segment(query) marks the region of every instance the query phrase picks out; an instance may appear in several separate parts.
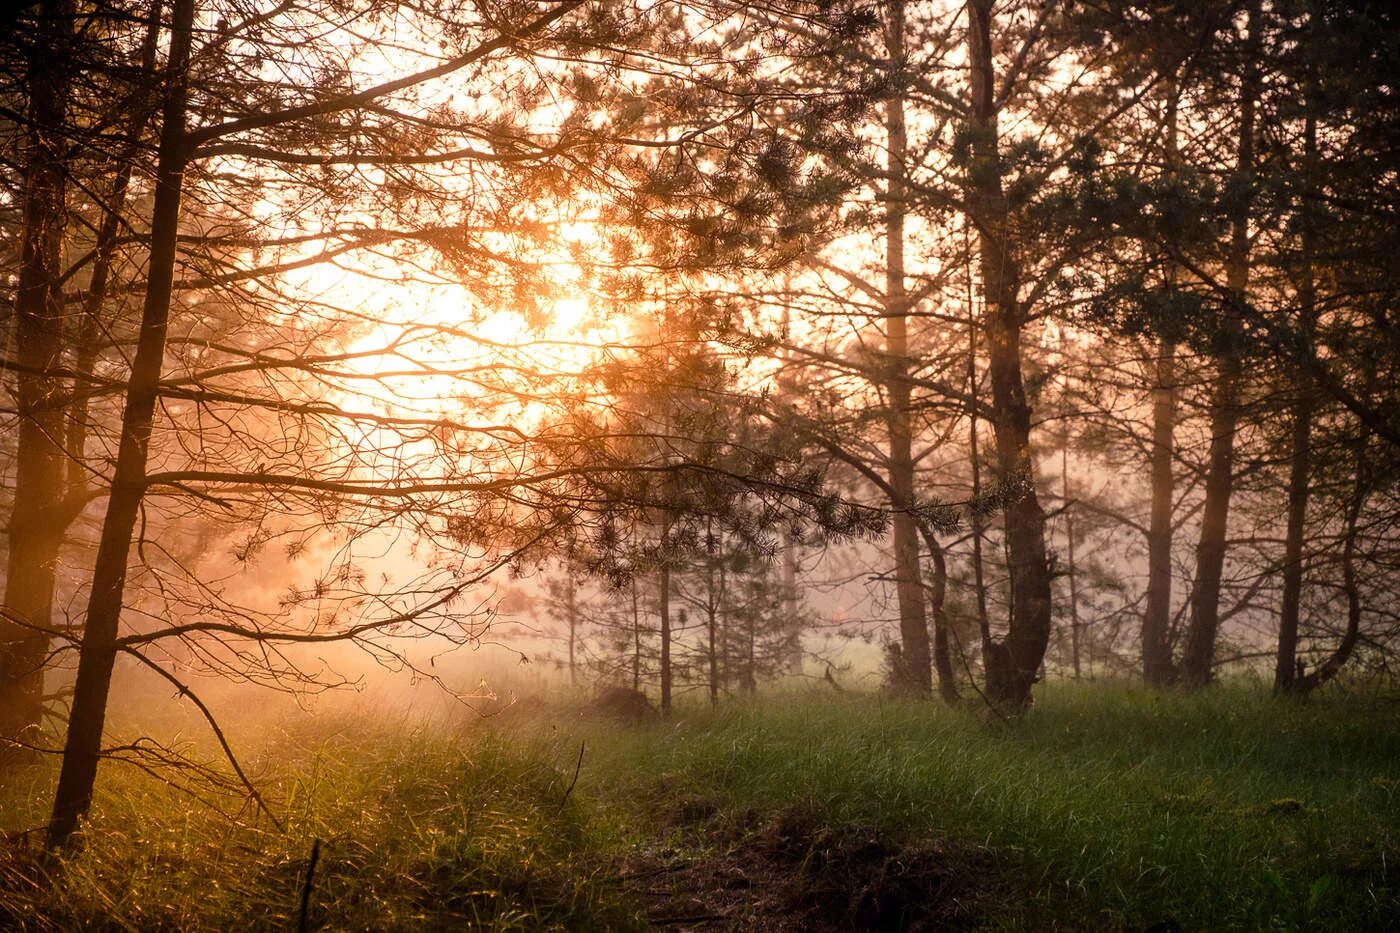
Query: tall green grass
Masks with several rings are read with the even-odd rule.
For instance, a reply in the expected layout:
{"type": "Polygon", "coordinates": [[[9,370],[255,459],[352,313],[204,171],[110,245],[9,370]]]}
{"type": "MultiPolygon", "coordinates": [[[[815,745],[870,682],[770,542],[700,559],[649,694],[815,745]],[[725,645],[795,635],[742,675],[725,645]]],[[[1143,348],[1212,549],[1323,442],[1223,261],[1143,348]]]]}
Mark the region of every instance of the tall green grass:
{"type": "MultiPolygon", "coordinates": [[[[619,875],[641,849],[703,859],[716,840],[677,829],[686,811],[744,815],[719,825],[756,826],[796,807],[831,824],[872,826],[900,841],[984,847],[992,857],[975,862],[997,897],[984,918],[989,928],[1139,929],[1168,920],[1185,929],[1400,929],[1400,705],[1394,698],[1327,696],[1306,704],[1280,703],[1249,689],[1218,688],[1196,698],[1107,686],[1053,685],[1019,723],[987,725],[975,710],[950,711],[931,704],[812,693],[681,710],[674,719],[633,726],[586,717],[564,702],[467,724],[343,715],[289,721],[267,731],[246,762],[287,831],[246,809],[233,820],[129,767],[104,765],[85,847],[64,864],[60,878],[34,884],[34,868],[13,850],[0,856],[0,926],[201,929],[294,929],[312,840],[323,840],[309,912],[314,929],[633,929],[645,919],[619,875]],[[580,743],[587,749],[571,791],[580,743]]],[[[53,784],[48,767],[5,777],[0,819],[7,830],[39,824],[53,784]]]]}
{"type": "Polygon", "coordinates": [[[1395,699],[1325,698],[1306,705],[1280,703],[1256,692],[1222,687],[1195,698],[1120,688],[1059,686],[1048,689],[1026,720],[1007,726],[924,704],[828,696],[691,714],[640,733],[597,736],[586,789],[617,799],[655,795],[677,786],[740,806],[776,808],[799,802],[838,821],[874,824],[892,833],[986,845],[1025,894],[993,923],[1034,928],[1056,923],[1092,928],[1139,927],[1170,920],[1188,929],[1379,929],[1400,926],[1400,709],[1395,699]]]}
{"type": "Polygon", "coordinates": [[[17,860],[0,861],[0,927],[21,922],[34,929],[121,928],[136,930],[296,929],[313,839],[321,840],[308,914],[310,928],[365,930],[471,928],[506,930],[636,928],[633,908],[620,898],[578,802],[564,799],[572,773],[539,746],[486,736],[462,737],[440,727],[359,720],[305,722],[273,733],[252,767],[285,832],[246,810],[238,821],[219,816],[202,803],[120,765],[106,765],[82,850],[63,864],[57,880],[38,879],[17,860]]]}

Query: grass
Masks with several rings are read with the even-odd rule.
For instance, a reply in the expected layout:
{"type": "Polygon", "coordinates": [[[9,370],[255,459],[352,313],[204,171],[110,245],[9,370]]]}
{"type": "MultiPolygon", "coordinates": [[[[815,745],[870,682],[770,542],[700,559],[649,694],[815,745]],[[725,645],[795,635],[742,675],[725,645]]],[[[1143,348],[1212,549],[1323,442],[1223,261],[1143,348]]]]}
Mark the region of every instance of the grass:
{"type": "MultiPolygon", "coordinates": [[[[745,837],[716,827],[760,827],[798,809],[834,829],[857,826],[905,844],[935,843],[988,853],[975,867],[996,897],[981,909],[981,925],[991,928],[1142,929],[1161,922],[1189,929],[1385,929],[1400,926],[1400,707],[1395,697],[1325,696],[1307,704],[1282,704],[1244,688],[1219,688],[1196,698],[1117,687],[1054,685],[1020,724],[988,727],[974,714],[917,703],[811,694],[682,711],[673,721],[631,726],[583,718],[563,703],[461,729],[402,722],[306,721],[272,734],[255,766],[286,834],[258,821],[231,823],[139,774],[106,768],[87,846],[67,867],[62,888],[28,887],[19,861],[0,862],[0,914],[35,928],[104,924],[140,930],[293,927],[312,838],[324,839],[311,919],[335,929],[437,928],[467,924],[496,929],[623,929],[644,927],[647,907],[621,878],[640,856],[701,860],[745,837]],[[580,741],[587,744],[582,767],[570,793],[580,741]]],[[[43,773],[8,786],[5,826],[29,825],[46,785],[43,773]]]]}
{"type": "Polygon", "coordinates": [[[729,804],[776,808],[801,800],[831,821],[872,824],[893,833],[982,844],[1003,856],[1002,867],[1024,885],[1022,903],[1009,905],[997,925],[1033,927],[1059,923],[1097,928],[1138,927],[1171,920],[1189,929],[1366,929],[1400,923],[1400,733],[1395,700],[1326,699],[1304,706],[1285,706],[1250,692],[1221,689],[1202,697],[1164,696],[1132,689],[1052,688],[1024,723],[987,729],[976,719],[913,704],[827,698],[822,702],[728,710],[605,743],[594,760],[594,779],[612,788],[629,779],[639,795],[655,784],[632,766],[641,743],[653,768],[729,804]]]}
{"type": "Polygon", "coordinates": [[[370,930],[462,927],[508,930],[636,928],[635,911],[601,872],[606,868],[578,806],[563,800],[571,776],[554,767],[538,746],[481,736],[469,741],[442,729],[362,719],[304,723],[271,736],[256,765],[264,795],[285,824],[285,833],[274,830],[265,818],[235,822],[212,814],[206,806],[132,771],[106,765],[83,851],[65,864],[59,888],[28,885],[23,865],[14,865],[0,890],[0,928],[24,922],[36,929],[67,929],[94,926],[142,930],[296,929],[312,840],[322,840],[308,919],[312,928],[370,930]]]}

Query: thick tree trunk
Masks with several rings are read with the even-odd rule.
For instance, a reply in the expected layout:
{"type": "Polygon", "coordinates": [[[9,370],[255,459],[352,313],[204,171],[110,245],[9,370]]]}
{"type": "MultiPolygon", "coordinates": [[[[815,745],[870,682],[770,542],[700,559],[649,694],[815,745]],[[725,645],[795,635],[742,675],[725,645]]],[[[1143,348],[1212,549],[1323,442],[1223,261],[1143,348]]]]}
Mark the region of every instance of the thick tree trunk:
{"type": "Polygon", "coordinates": [[[95,564],[64,755],[48,835],[50,849],[66,845],[90,806],[100,753],[132,537],[144,489],[146,465],[168,326],[185,162],[185,121],[194,0],[175,0],[172,16],[172,28],[158,156],[147,288],[137,349],[129,380],[116,468],[95,564]]]}
{"type": "Polygon", "coordinates": [[[32,39],[26,77],[29,93],[25,146],[20,255],[14,312],[15,357],[27,368],[16,373],[16,405],[19,417],[15,498],[8,530],[9,546],[3,614],[0,618],[0,766],[28,757],[24,750],[3,740],[33,741],[43,713],[43,676],[49,648],[53,596],[64,529],[65,465],[64,437],[65,385],[57,374],[62,361],[64,308],[61,282],[64,238],[67,222],[65,125],[70,83],[71,39],[75,10],[72,0],[44,0],[38,11],[40,25],[32,39]]]}
{"type": "Polygon", "coordinates": [[[886,103],[887,161],[887,188],[885,196],[886,250],[886,289],[884,315],[888,361],[889,480],[894,493],[893,542],[902,652],[896,689],[918,695],[930,694],[932,677],[928,628],[920,569],[917,519],[912,512],[915,503],[912,434],[910,367],[907,325],[909,302],[905,279],[905,163],[907,143],[901,73],[905,65],[904,39],[905,23],[903,0],[894,0],[889,9],[886,38],[893,84],[891,95],[886,103]]]}
{"type": "Polygon", "coordinates": [[[994,702],[1013,710],[1029,706],[1032,688],[1041,667],[1051,631],[1051,580],[1045,542],[1045,517],[1036,495],[1030,445],[1030,415],[1021,370],[1021,341],[1025,312],[1019,300],[1020,264],[1008,224],[1008,210],[1002,190],[991,41],[992,0],[972,0],[968,3],[969,25],[968,49],[973,123],[972,158],[968,170],[968,197],[979,233],[980,268],[986,304],[985,321],[998,480],[1014,497],[1004,513],[1012,596],[1010,627],[1004,642],[989,644],[986,662],[988,695],[994,702]]]}
{"type": "MultiPolygon", "coordinates": [[[[1228,516],[1234,481],[1235,439],[1239,416],[1242,370],[1240,322],[1236,310],[1227,308],[1217,358],[1217,373],[1211,401],[1211,436],[1200,535],[1196,552],[1196,577],[1192,595],[1191,614],[1181,668],[1182,681],[1190,688],[1201,688],[1212,680],[1215,644],[1218,632],[1222,578],[1227,547],[1228,516]]],[[[1250,51],[1241,85],[1237,172],[1246,181],[1253,171],[1256,98],[1259,92],[1258,67],[1254,51],[1260,26],[1256,2],[1249,10],[1250,51]]],[[[1232,220],[1232,232],[1226,260],[1226,285],[1232,301],[1242,304],[1247,300],[1250,269],[1249,223],[1252,199],[1243,198],[1232,220]]]]}
{"type": "Polygon", "coordinates": [[[1211,402],[1211,438],[1200,536],[1196,552],[1196,577],[1192,598],[1191,616],[1182,662],[1182,678],[1187,687],[1198,688],[1210,683],[1212,675],[1215,643],[1219,625],[1219,609],[1224,562],[1227,548],[1228,513],[1233,486],[1234,442],[1238,418],[1241,363],[1236,353],[1228,353],[1220,359],[1211,402]]]}

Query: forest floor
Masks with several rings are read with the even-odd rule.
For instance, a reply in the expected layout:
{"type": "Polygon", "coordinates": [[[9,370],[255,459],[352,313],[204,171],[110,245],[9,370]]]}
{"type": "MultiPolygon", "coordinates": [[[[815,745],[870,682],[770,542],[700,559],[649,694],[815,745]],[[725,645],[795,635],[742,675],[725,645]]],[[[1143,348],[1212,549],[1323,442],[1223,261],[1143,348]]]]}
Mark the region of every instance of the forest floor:
{"type": "Polygon", "coordinates": [[[3,777],[0,928],[296,929],[313,840],[320,840],[305,918],[307,929],[488,929],[847,930],[1032,929],[1151,930],[1400,929],[1400,696],[1335,692],[1304,704],[1276,702],[1259,689],[1223,686],[1195,698],[1107,685],[1047,686],[1025,720],[991,725],[974,710],[814,692],[781,694],[629,720],[566,699],[521,703],[485,720],[448,721],[355,712],[279,720],[245,762],[283,828],[188,781],[194,798],[125,764],[106,764],[84,847],[55,874],[42,874],[20,829],[40,823],[53,775],[50,765],[3,777]]]}

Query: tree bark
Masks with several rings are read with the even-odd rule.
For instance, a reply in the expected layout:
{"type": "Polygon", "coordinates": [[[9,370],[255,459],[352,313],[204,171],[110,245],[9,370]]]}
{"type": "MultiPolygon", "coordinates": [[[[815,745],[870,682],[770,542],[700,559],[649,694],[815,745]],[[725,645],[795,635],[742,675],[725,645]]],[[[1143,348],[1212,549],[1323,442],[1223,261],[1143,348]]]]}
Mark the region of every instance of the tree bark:
{"type": "MultiPolygon", "coordinates": [[[[1304,572],[1304,545],[1307,510],[1311,485],[1311,464],[1312,422],[1316,406],[1315,387],[1309,374],[1301,371],[1298,375],[1297,397],[1294,402],[1284,566],[1274,689],[1276,693],[1292,693],[1297,677],[1297,651],[1304,572]]],[[[1304,151],[1305,193],[1301,206],[1302,213],[1300,277],[1298,289],[1301,337],[1310,347],[1313,343],[1316,318],[1316,284],[1313,265],[1314,253],[1311,196],[1317,157],[1316,118],[1309,99],[1304,130],[1304,151]]]]}
{"type": "Polygon", "coordinates": [[[915,505],[912,433],[910,366],[907,324],[910,303],[905,280],[906,158],[907,142],[903,94],[905,12],[903,0],[893,0],[889,7],[886,40],[891,78],[890,96],[886,103],[887,163],[887,187],[885,197],[886,250],[886,288],[884,312],[888,371],[889,477],[894,494],[892,531],[902,653],[895,688],[917,696],[931,693],[932,675],[928,627],[920,568],[917,519],[912,511],[915,505]]]}
{"type": "Polygon", "coordinates": [[[1347,621],[1343,636],[1335,650],[1324,662],[1311,672],[1299,672],[1290,685],[1288,693],[1304,696],[1320,687],[1337,675],[1350,658],[1358,642],[1362,609],[1355,565],[1355,557],[1359,516],[1366,500],[1369,487],[1365,454],[1366,439],[1362,438],[1357,458],[1353,494],[1347,510],[1345,535],[1342,558],[1343,581],[1342,588],[1347,601],[1347,621]]]}
{"type": "MultiPolygon", "coordinates": [[[[714,540],[712,520],[707,520],[707,531],[709,550],[707,554],[706,579],[706,620],[708,683],[708,693],[712,708],[718,707],[719,695],[718,647],[717,642],[719,590],[716,585],[716,548],[714,540]]],[[[723,558],[722,540],[718,549],[721,561],[723,558]]]]}
{"type": "Polygon", "coordinates": [[[969,445],[972,503],[970,524],[975,597],[980,644],[985,657],[989,654],[992,641],[988,611],[983,554],[984,520],[981,508],[981,458],[978,426],[979,416],[979,378],[976,367],[977,353],[977,324],[974,312],[972,273],[969,254],[967,277],[968,343],[967,361],[969,445]]]}
{"type": "Polygon", "coordinates": [[[1277,648],[1274,690],[1278,693],[1289,693],[1294,687],[1304,567],[1303,553],[1311,475],[1311,426],[1314,402],[1309,396],[1303,396],[1296,401],[1291,441],[1286,534],[1279,635],[1277,648]]]}
{"type": "Polygon", "coordinates": [[[946,557],[932,530],[923,524],[921,528],[932,566],[932,576],[929,591],[929,599],[934,631],[933,660],[940,697],[949,705],[955,705],[961,700],[951,657],[950,626],[946,611],[947,573],[946,557]]]}
{"type": "Polygon", "coordinates": [[[968,201],[978,233],[992,399],[997,477],[1003,489],[1015,496],[1003,512],[1013,594],[1009,630],[1003,642],[988,642],[986,654],[987,692],[990,700],[1013,711],[1028,707],[1051,633],[1051,582],[1045,542],[1045,515],[1036,495],[1030,444],[1031,413],[1025,394],[1021,368],[1021,338],[1026,313],[1018,297],[1021,275],[1020,262],[1008,221],[1008,209],[1002,188],[991,40],[992,0],[969,0],[968,51],[972,108],[972,151],[967,173],[968,201]]]}
{"type": "Polygon", "coordinates": [[[95,564],[64,755],[47,838],[50,849],[67,845],[91,802],[99,758],[133,532],[144,493],[146,466],[168,327],[186,155],[185,127],[188,92],[188,68],[195,0],[177,0],[173,5],[170,48],[166,72],[151,232],[148,281],[137,348],[128,384],[117,462],[95,564]]]}
{"type": "MultiPolygon", "coordinates": [[[[1148,574],[1141,639],[1143,678],[1148,685],[1160,687],[1173,683],[1177,676],[1171,637],[1171,609],[1173,585],[1172,553],[1173,537],[1175,430],[1177,417],[1176,342],[1162,337],[1158,342],[1152,392],[1151,492],[1149,525],[1147,534],[1148,574]]],[[[1174,75],[1167,88],[1165,159],[1167,173],[1174,178],[1180,168],[1179,121],[1180,85],[1174,75]]],[[[1168,257],[1165,285],[1173,290],[1178,286],[1176,264],[1168,257]]]]}
{"type": "Polygon", "coordinates": [[[65,387],[58,373],[64,348],[62,274],[64,237],[67,224],[67,187],[65,126],[71,78],[71,33],[76,9],[72,0],[44,0],[38,11],[39,22],[27,63],[28,104],[20,254],[14,311],[15,353],[27,369],[16,373],[16,406],[19,417],[14,504],[8,529],[9,546],[3,614],[0,618],[0,766],[29,757],[24,750],[3,740],[33,741],[43,713],[43,679],[52,625],[52,604],[65,522],[58,516],[64,505],[64,435],[65,387]]]}
{"type": "MultiPolygon", "coordinates": [[[[1181,668],[1182,681],[1195,690],[1207,685],[1213,676],[1214,649],[1218,631],[1222,578],[1227,546],[1228,519],[1234,479],[1235,439],[1238,424],[1243,361],[1241,356],[1242,326],[1238,308],[1226,308],[1217,358],[1217,373],[1211,400],[1211,438],[1200,533],[1196,554],[1196,577],[1192,596],[1190,620],[1181,668]]],[[[1260,86],[1256,47],[1260,26],[1257,2],[1249,8],[1247,59],[1241,84],[1240,117],[1236,172],[1249,183],[1254,161],[1255,109],[1260,86]]],[[[1226,285],[1232,300],[1240,308],[1246,303],[1250,272],[1249,224],[1252,198],[1245,197],[1235,212],[1226,260],[1226,285]]]]}
{"type": "Polygon", "coordinates": [[[155,0],[146,14],[150,18],[142,47],[139,73],[143,78],[130,96],[130,117],[125,132],[124,148],[112,156],[114,175],[103,213],[94,247],[91,276],[83,298],[83,314],[75,336],[70,339],[75,349],[73,390],[67,413],[65,445],[68,460],[67,495],[70,504],[64,515],[71,523],[87,500],[89,481],[86,451],[90,394],[82,381],[92,376],[103,341],[102,309],[107,296],[131,179],[141,148],[144,132],[159,105],[154,86],[161,25],[162,0],[155,0]]]}
{"type": "Polygon", "coordinates": [[[635,577],[631,581],[631,591],[633,634],[632,685],[633,691],[640,692],[641,688],[641,626],[637,583],[635,577]]]}
{"type": "MultiPolygon", "coordinates": [[[[1069,590],[1069,607],[1072,667],[1075,680],[1081,678],[1081,626],[1078,609],[1078,596],[1075,561],[1075,544],[1073,514],[1071,507],[1071,492],[1068,467],[1068,439],[1061,449],[1062,483],[1062,497],[1064,501],[1064,517],[1066,541],[1066,574],[1069,590]]],[[[1089,659],[1089,666],[1092,671],[1092,653],[1089,659]]]]}
{"type": "Polygon", "coordinates": [[[577,688],[577,669],[576,654],[577,632],[579,622],[575,583],[571,575],[566,579],[565,606],[568,628],[568,665],[571,688],[577,688]]]}
{"type": "Polygon", "coordinates": [[[784,650],[786,672],[791,675],[801,675],[804,664],[804,654],[802,642],[802,624],[797,586],[798,558],[797,552],[799,545],[794,541],[789,541],[783,549],[783,560],[781,581],[783,589],[782,601],[783,611],[783,620],[787,630],[784,650]]]}
{"type": "Polygon", "coordinates": [[[1144,680],[1150,685],[1165,686],[1175,681],[1176,673],[1170,638],[1170,620],[1173,581],[1172,566],[1174,477],[1173,467],[1176,412],[1176,344],[1163,338],[1159,343],[1155,369],[1155,384],[1152,391],[1153,435],[1151,450],[1151,502],[1148,535],[1148,578],[1142,632],[1142,659],[1144,680]]]}
{"type": "Polygon", "coordinates": [[[664,566],[660,571],[659,590],[660,622],[660,709],[665,714],[670,714],[672,707],[671,631],[670,618],[670,570],[664,566]]]}

